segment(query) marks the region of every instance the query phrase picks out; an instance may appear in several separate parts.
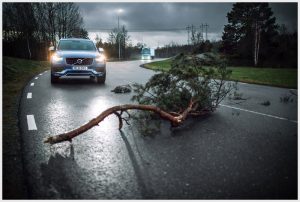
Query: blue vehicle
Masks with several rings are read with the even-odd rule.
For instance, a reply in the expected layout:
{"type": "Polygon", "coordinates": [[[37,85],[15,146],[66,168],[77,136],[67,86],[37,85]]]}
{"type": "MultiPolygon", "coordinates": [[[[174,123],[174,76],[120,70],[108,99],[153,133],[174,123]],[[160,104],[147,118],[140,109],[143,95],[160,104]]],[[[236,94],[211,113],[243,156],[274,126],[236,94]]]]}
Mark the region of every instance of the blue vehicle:
{"type": "Polygon", "coordinates": [[[155,55],[155,50],[152,48],[148,48],[144,47],[143,49],[142,47],[141,55],[141,59],[143,60],[147,60],[154,59],[155,55]]]}
{"type": "Polygon", "coordinates": [[[61,39],[58,44],[56,52],[53,46],[48,49],[54,52],[51,58],[51,83],[55,83],[58,82],[59,78],[65,76],[87,76],[101,84],[105,83],[106,75],[106,60],[102,48],[97,49],[95,45],[91,40],[85,39],[77,39],[71,38],[67,39],[61,39]]]}

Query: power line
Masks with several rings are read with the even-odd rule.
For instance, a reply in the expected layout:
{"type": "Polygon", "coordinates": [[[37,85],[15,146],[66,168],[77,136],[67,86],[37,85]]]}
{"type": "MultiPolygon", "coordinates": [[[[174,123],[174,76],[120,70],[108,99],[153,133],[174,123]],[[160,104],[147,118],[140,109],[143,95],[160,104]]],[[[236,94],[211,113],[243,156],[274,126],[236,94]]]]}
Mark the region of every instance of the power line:
{"type": "Polygon", "coordinates": [[[201,39],[205,38],[203,36],[203,22],[200,26],[201,32],[201,39]]]}
{"type": "Polygon", "coordinates": [[[193,25],[189,25],[184,29],[186,29],[188,33],[187,32],[188,36],[188,44],[190,44],[190,40],[191,40],[193,44],[194,43],[195,37],[198,39],[196,40],[204,41],[204,27],[205,29],[206,38],[205,36],[206,41],[208,39],[207,34],[209,25],[206,22],[205,24],[201,23],[202,24],[198,27],[193,25]],[[200,30],[199,31],[197,34],[196,31],[196,30],[200,30]],[[191,36],[190,38],[190,34],[191,32],[191,36]],[[196,37],[195,34],[197,35],[196,37]]]}
{"type": "MultiPolygon", "coordinates": [[[[205,30],[205,40],[208,40],[208,35],[207,37],[208,29],[209,26],[206,22],[205,24],[201,23],[202,24],[198,27],[193,25],[188,25],[187,27],[183,28],[179,27],[171,28],[133,28],[127,28],[127,31],[130,32],[170,32],[187,31],[187,35],[188,39],[187,40],[188,44],[190,44],[190,40],[193,40],[195,36],[193,36],[195,33],[196,30],[199,30],[200,36],[200,40],[203,41],[204,39],[204,28],[205,30]],[[191,38],[190,35],[191,33],[192,35],[192,36],[191,38]]],[[[100,32],[110,32],[117,28],[109,28],[93,27],[95,28],[90,27],[85,29],[89,31],[100,32]]]]}
{"type": "MultiPolygon", "coordinates": [[[[184,31],[188,29],[186,28],[152,28],[154,29],[147,28],[143,28],[133,29],[127,28],[128,32],[150,32],[161,31],[159,32],[166,31],[184,31]]],[[[114,30],[116,28],[86,28],[86,30],[91,31],[107,31],[109,32],[114,30]]],[[[194,31],[196,29],[198,29],[194,27],[194,31]]]]}
{"type": "Polygon", "coordinates": [[[209,26],[206,22],[204,26],[205,27],[206,33],[206,41],[207,39],[207,29],[209,26]]]}

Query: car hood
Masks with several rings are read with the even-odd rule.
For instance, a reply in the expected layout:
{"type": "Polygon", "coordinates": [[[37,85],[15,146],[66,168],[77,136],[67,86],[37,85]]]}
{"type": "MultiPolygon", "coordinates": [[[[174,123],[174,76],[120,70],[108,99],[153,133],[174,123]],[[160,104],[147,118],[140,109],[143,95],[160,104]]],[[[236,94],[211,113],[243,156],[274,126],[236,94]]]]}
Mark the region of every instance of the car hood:
{"type": "Polygon", "coordinates": [[[99,52],[95,51],[57,51],[56,54],[61,57],[68,58],[94,58],[99,55],[99,52]]]}

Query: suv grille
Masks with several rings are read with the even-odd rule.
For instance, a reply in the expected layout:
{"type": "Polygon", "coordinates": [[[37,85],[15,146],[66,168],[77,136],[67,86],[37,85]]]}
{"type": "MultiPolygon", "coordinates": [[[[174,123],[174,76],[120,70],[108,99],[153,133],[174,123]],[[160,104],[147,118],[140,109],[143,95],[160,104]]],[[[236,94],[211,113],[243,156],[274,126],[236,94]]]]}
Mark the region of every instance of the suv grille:
{"type": "Polygon", "coordinates": [[[66,58],[66,62],[67,64],[71,64],[72,66],[72,64],[77,65],[91,65],[93,61],[93,58],[66,58]],[[81,60],[81,64],[80,62],[81,60]]]}

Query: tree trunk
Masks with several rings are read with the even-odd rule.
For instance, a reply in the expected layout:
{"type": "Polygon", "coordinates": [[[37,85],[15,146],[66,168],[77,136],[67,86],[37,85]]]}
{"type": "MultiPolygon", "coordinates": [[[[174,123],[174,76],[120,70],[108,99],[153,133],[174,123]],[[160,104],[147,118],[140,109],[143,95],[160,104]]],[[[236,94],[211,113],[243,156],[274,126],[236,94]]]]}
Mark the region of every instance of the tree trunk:
{"type": "Polygon", "coordinates": [[[255,26],[254,27],[255,31],[254,38],[254,66],[258,65],[257,64],[257,33],[258,35],[257,30],[257,22],[255,22],[255,26]]]}
{"type": "Polygon", "coordinates": [[[258,36],[257,45],[257,49],[256,54],[257,52],[256,59],[256,67],[257,65],[259,60],[259,56],[260,44],[261,30],[259,26],[258,28],[258,36]]]}
{"type": "Polygon", "coordinates": [[[255,31],[254,38],[254,66],[257,66],[258,65],[259,51],[260,47],[260,43],[261,31],[260,26],[258,22],[255,22],[255,27],[254,25],[255,29],[254,27],[255,31]]]}
{"type": "Polygon", "coordinates": [[[31,59],[31,52],[29,44],[29,40],[27,36],[27,46],[29,55],[29,59],[31,59]]]}

